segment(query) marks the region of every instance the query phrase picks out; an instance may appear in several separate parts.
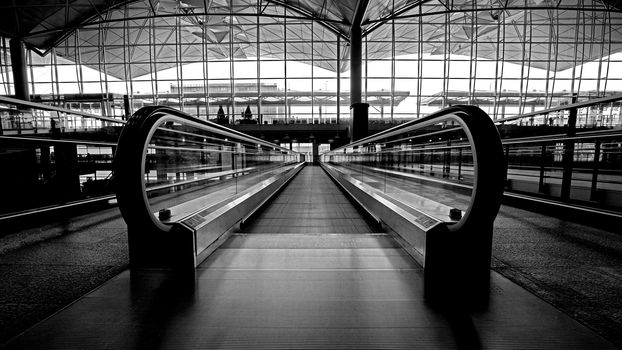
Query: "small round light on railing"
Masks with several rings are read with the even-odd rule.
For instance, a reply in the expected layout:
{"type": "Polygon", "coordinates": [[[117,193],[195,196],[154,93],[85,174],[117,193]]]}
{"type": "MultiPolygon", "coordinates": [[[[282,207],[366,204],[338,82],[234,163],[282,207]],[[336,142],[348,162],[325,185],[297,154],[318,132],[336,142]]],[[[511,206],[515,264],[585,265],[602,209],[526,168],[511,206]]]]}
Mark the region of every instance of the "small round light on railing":
{"type": "Polygon", "coordinates": [[[450,208],[449,215],[450,219],[457,221],[461,219],[462,217],[462,212],[460,209],[456,208],[452,208],[451,210],[450,208]]]}
{"type": "Polygon", "coordinates": [[[162,221],[167,220],[171,218],[171,210],[167,208],[163,208],[165,209],[161,209],[158,214],[158,218],[162,221]]]}

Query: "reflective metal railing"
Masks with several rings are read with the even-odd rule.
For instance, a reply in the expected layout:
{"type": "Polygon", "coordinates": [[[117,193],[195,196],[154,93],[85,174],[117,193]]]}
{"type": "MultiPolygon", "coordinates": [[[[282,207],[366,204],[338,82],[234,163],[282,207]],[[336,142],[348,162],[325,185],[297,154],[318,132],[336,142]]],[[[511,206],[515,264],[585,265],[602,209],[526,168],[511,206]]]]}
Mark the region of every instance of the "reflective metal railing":
{"type": "Polygon", "coordinates": [[[142,108],[131,117],[122,131],[115,156],[115,175],[119,207],[128,227],[131,263],[135,266],[189,266],[188,256],[194,257],[194,263],[205,256],[203,252],[233,225],[251,212],[266,199],[261,197],[266,189],[282,185],[281,179],[292,176],[293,170],[301,166],[303,160],[298,153],[210,122],[202,121],[169,107],[154,106],[142,108]],[[187,235],[184,230],[192,230],[192,249],[194,254],[181,253],[175,248],[187,235]]]}
{"type": "Polygon", "coordinates": [[[20,100],[4,96],[0,96],[0,135],[31,134],[50,134],[99,130],[103,128],[121,125],[125,123],[124,120],[100,116],[32,102],[20,100]]]}
{"type": "Polygon", "coordinates": [[[577,133],[576,137],[558,136],[547,136],[504,140],[504,147],[508,164],[508,181],[505,188],[509,191],[582,204],[587,204],[602,209],[606,209],[622,212],[622,131],[607,131],[603,132],[595,132],[577,133]]]}
{"type": "Polygon", "coordinates": [[[436,294],[464,283],[475,286],[487,286],[491,254],[493,223],[500,206],[506,174],[503,150],[498,132],[492,120],[481,109],[471,106],[454,106],[438,112],[424,118],[401,125],[321,155],[322,164],[364,207],[396,233],[407,250],[424,265],[427,284],[436,294]]]}
{"type": "Polygon", "coordinates": [[[622,105],[622,96],[619,95],[605,97],[592,99],[533,112],[504,118],[495,120],[496,125],[538,126],[559,127],[573,127],[573,125],[580,129],[583,128],[620,128],[622,121],[620,118],[620,112],[622,105]]]}
{"type": "MultiPolygon", "coordinates": [[[[467,212],[462,221],[464,222],[472,210],[477,198],[486,198],[479,205],[486,205],[493,209],[500,205],[498,194],[504,192],[497,187],[503,184],[505,173],[503,153],[498,134],[491,121],[485,121],[486,114],[478,108],[467,106],[457,106],[440,111],[429,116],[385,131],[332,151],[323,154],[320,159],[325,163],[346,168],[358,179],[371,182],[375,188],[390,194],[398,194],[406,190],[410,192],[427,191],[417,180],[426,179],[441,184],[448,181],[464,185],[461,192],[472,195],[470,202],[456,203],[452,197],[440,198],[436,189],[429,196],[449,206],[457,206],[467,212]],[[402,179],[401,183],[390,183],[395,187],[387,187],[387,183],[393,176],[402,179]],[[474,149],[478,145],[479,155],[474,154],[474,149]],[[416,188],[411,185],[407,180],[411,180],[416,184],[416,188]],[[484,132],[486,136],[478,136],[484,132]]],[[[494,218],[496,210],[492,210],[494,218]]]]}
{"type": "Polygon", "coordinates": [[[622,122],[619,118],[622,101],[622,96],[613,96],[573,104],[499,120],[496,123],[501,132],[508,166],[508,181],[505,188],[508,191],[605,209],[622,212],[622,122]]]}
{"type": "Polygon", "coordinates": [[[4,221],[17,219],[31,215],[74,207],[82,203],[90,205],[99,201],[107,201],[114,198],[111,175],[112,171],[112,160],[119,132],[125,122],[121,120],[97,116],[47,105],[0,96],[0,147],[3,151],[0,155],[0,163],[4,165],[0,177],[0,181],[3,185],[3,198],[0,202],[0,219],[4,221]]]}

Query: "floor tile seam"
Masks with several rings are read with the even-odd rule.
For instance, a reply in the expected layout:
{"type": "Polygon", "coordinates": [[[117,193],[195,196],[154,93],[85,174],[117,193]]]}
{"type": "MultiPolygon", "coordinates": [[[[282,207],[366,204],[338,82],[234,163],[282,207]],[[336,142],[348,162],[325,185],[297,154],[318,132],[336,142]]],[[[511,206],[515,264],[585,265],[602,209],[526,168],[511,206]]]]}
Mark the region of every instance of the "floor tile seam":
{"type": "Polygon", "coordinates": [[[333,218],[353,217],[357,218],[360,217],[360,213],[350,212],[344,212],[337,210],[328,210],[324,211],[310,210],[303,210],[299,211],[291,210],[284,210],[277,212],[272,211],[268,210],[268,211],[261,213],[262,217],[273,218],[275,217],[281,219],[286,214],[290,215],[293,217],[309,217],[320,216],[324,218],[328,216],[333,216],[333,218]]]}
{"type": "MultiPolygon", "coordinates": [[[[274,222],[253,223],[248,225],[248,227],[257,226],[255,227],[277,226],[306,227],[329,227],[333,226],[341,228],[342,227],[369,227],[372,226],[363,221],[359,222],[342,223],[342,219],[331,219],[330,221],[321,219],[305,220],[296,220],[295,224],[292,219],[285,219],[280,221],[274,222]]],[[[266,219],[269,220],[276,220],[274,219],[266,219]]]]}
{"type": "Polygon", "coordinates": [[[261,257],[263,261],[270,263],[278,262],[289,257],[300,259],[338,259],[344,261],[351,259],[367,259],[374,260],[380,258],[388,259],[399,258],[410,258],[409,254],[397,248],[378,249],[372,248],[362,248],[358,249],[342,248],[278,248],[228,248],[215,256],[219,259],[248,259],[261,257]]]}
{"type": "MultiPolygon", "coordinates": [[[[249,234],[279,234],[279,230],[254,230],[254,232],[249,232],[249,234]]],[[[330,233],[334,233],[334,231],[330,231],[322,232],[318,232],[318,230],[312,231],[305,230],[301,230],[300,234],[315,234],[330,233]]],[[[365,230],[362,232],[351,232],[353,231],[343,232],[348,234],[353,233],[359,233],[363,234],[372,232],[370,231],[372,230],[365,230]]],[[[289,232],[283,232],[283,234],[288,234],[291,232],[287,231],[289,232]]]]}
{"type": "MultiPolygon", "coordinates": [[[[272,216],[262,216],[262,220],[297,220],[316,221],[329,222],[345,220],[360,220],[364,222],[364,220],[354,215],[342,216],[328,216],[320,215],[310,216],[306,216],[303,218],[296,217],[292,215],[292,216],[285,218],[280,215],[276,215],[272,216]]],[[[261,225],[260,223],[256,225],[261,225]]]]}
{"type": "Polygon", "coordinates": [[[260,230],[263,232],[273,229],[275,233],[283,232],[298,233],[304,234],[305,233],[317,233],[319,234],[329,232],[350,234],[363,233],[372,233],[375,231],[364,226],[358,226],[353,228],[352,225],[330,225],[322,226],[314,225],[316,226],[304,225],[257,225],[253,226],[250,226],[245,230],[251,232],[260,230]]]}
{"type": "Polygon", "coordinates": [[[337,272],[360,271],[423,271],[423,268],[412,267],[392,268],[287,268],[246,268],[224,267],[199,267],[195,270],[202,271],[245,271],[288,272],[337,272]]]}
{"type": "MultiPolygon", "coordinates": [[[[285,219],[281,219],[269,218],[271,219],[266,219],[261,222],[256,222],[250,223],[245,227],[267,227],[271,226],[280,227],[286,226],[287,227],[315,227],[324,228],[333,226],[339,229],[346,227],[359,228],[364,227],[373,228],[373,225],[369,224],[362,219],[359,221],[355,219],[332,219],[328,220],[320,219],[303,220],[285,219]]],[[[371,232],[378,232],[377,228],[371,232]]]]}
{"type": "Polygon", "coordinates": [[[340,230],[339,227],[316,227],[310,228],[307,226],[287,226],[288,230],[275,229],[272,227],[258,226],[250,227],[241,232],[249,234],[293,234],[310,235],[315,234],[319,235],[324,234],[337,234],[341,233],[346,234],[367,234],[374,233],[374,230],[369,230],[361,228],[358,230],[340,230]],[[298,229],[294,231],[291,231],[292,228],[298,229]]]}
{"type": "MultiPolygon", "coordinates": [[[[451,327],[447,325],[404,326],[384,326],[380,325],[376,326],[337,326],[331,325],[323,326],[303,326],[297,325],[285,326],[245,326],[235,325],[234,329],[297,329],[297,328],[322,330],[331,329],[397,329],[445,329],[451,327]]],[[[231,326],[208,326],[196,325],[199,327],[206,329],[231,329],[231,326]]],[[[110,324],[113,322],[89,322],[89,324],[110,324]]],[[[281,344],[283,340],[275,340],[275,343],[281,344]]],[[[133,322],[121,323],[124,324],[136,324],[133,322]]],[[[318,341],[324,342],[324,340],[320,340],[318,341]]]]}
{"type": "Polygon", "coordinates": [[[361,218],[327,218],[329,219],[321,218],[303,218],[289,217],[287,218],[278,217],[274,218],[266,218],[249,224],[249,226],[277,226],[285,224],[289,225],[292,224],[297,224],[297,226],[307,226],[311,225],[320,226],[372,226],[367,221],[361,218]],[[351,222],[346,222],[347,220],[351,222]]]}
{"type": "MultiPolygon", "coordinates": [[[[254,230],[251,232],[244,232],[253,235],[270,235],[287,234],[291,234],[291,231],[283,232],[276,230],[254,230]]],[[[317,230],[313,231],[301,230],[298,234],[305,235],[313,235],[330,234],[334,234],[336,231],[329,231],[317,230]]],[[[342,233],[349,234],[357,234],[355,233],[365,234],[373,232],[372,230],[365,230],[357,232],[348,231],[342,233]]]]}
{"type": "MultiPolygon", "coordinates": [[[[313,236],[328,236],[332,235],[337,236],[382,236],[392,237],[388,234],[383,232],[379,232],[375,232],[365,233],[336,233],[338,232],[332,233],[297,233],[293,232],[289,233],[274,233],[274,235],[280,235],[313,236]]],[[[263,235],[270,235],[270,233],[253,233],[237,232],[232,234],[232,236],[236,236],[263,235]]]]}
{"type": "Polygon", "coordinates": [[[391,236],[385,235],[377,235],[373,232],[361,233],[298,233],[285,232],[279,233],[260,232],[256,233],[248,232],[238,232],[230,237],[238,237],[238,239],[242,239],[249,238],[249,236],[258,240],[263,240],[267,241],[272,238],[277,239],[283,239],[283,237],[292,238],[296,238],[302,240],[321,237],[328,241],[347,239],[354,240],[373,240],[380,239],[384,240],[391,236]],[[333,237],[338,235],[345,235],[342,237],[333,237]],[[258,237],[252,237],[256,235],[258,237]],[[259,237],[264,236],[266,237],[259,237]],[[293,237],[298,236],[300,237],[293,237]]]}
{"type": "MultiPolygon", "coordinates": [[[[334,217],[330,218],[320,217],[312,217],[306,216],[302,217],[292,216],[287,217],[281,217],[283,216],[261,218],[261,220],[252,224],[255,225],[262,226],[271,225],[275,225],[279,223],[288,223],[293,221],[296,222],[327,222],[328,225],[334,225],[333,221],[334,222],[340,222],[346,220],[354,221],[357,225],[361,226],[364,222],[368,226],[367,222],[364,218],[358,217],[334,217]],[[272,220],[277,222],[275,223],[260,223],[265,220],[272,220]]],[[[347,226],[345,223],[339,226],[347,226]]]]}
{"type": "Polygon", "coordinates": [[[300,250],[300,249],[313,250],[354,250],[358,249],[375,250],[379,250],[383,251],[388,250],[399,250],[404,248],[396,245],[376,246],[365,246],[359,247],[345,246],[325,246],[321,245],[317,246],[306,246],[302,245],[298,246],[292,246],[288,247],[284,243],[283,246],[278,246],[276,243],[271,246],[267,246],[245,247],[239,246],[239,247],[228,245],[219,248],[219,250],[253,250],[251,249],[262,250],[268,249],[281,250],[295,249],[300,250]]]}
{"type": "Polygon", "coordinates": [[[294,246],[290,247],[284,246],[267,246],[261,247],[262,246],[253,247],[242,247],[228,246],[220,247],[219,250],[264,250],[268,249],[279,250],[339,250],[358,250],[362,249],[371,250],[379,250],[383,251],[388,250],[400,250],[404,248],[397,246],[391,246],[381,247],[375,246],[361,247],[341,246],[343,247],[327,246],[294,246]]]}
{"type": "Polygon", "coordinates": [[[307,225],[274,225],[267,224],[263,225],[249,225],[248,231],[253,231],[260,230],[264,231],[274,227],[276,231],[280,231],[286,227],[291,229],[296,230],[306,229],[309,233],[313,233],[313,231],[324,231],[317,233],[322,233],[332,228],[335,232],[341,231],[344,233],[360,233],[362,229],[365,232],[373,232],[373,231],[362,225],[353,228],[352,225],[328,225],[324,226],[314,225],[315,226],[307,225]]]}
{"type": "Polygon", "coordinates": [[[314,251],[359,251],[364,250],[368,252],[387,253],[393,251],[404,250],[400,247],[395,246],[385,247],[324,247],[326,246],[312,247],[299,246],[289,247],[278,247],[273,246],[261,247],[242,247],[228,246],[220,248],[224,251],[249,251],[254,250],[261,251],[270,250],[274,251],[278,250],[309,251],[313,250],[314,251]]]}

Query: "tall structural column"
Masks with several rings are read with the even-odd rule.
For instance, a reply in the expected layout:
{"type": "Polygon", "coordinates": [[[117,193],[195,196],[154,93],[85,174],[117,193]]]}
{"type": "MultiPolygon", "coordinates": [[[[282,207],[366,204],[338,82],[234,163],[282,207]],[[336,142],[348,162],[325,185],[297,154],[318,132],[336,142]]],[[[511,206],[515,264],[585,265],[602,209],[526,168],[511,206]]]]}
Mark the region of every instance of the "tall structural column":
{"type": "Polygon", "coordinates": [[[25,50],[23,42],[18,39],[14,38],[9,41],[10,45],[11,63],[14,82],[15,98],[23,100],[30,101],[30,96],[28,86],[28,80],[25,55],[25,50]]]}
{"type": "Polygon", "coordinates": [[[312,144],[312,160],[314,165],[319,165],[319,159],[320,161],[319,152],[319,145],[317,141],[313,139],[312,144]]]}
{"type": "MultiPolygon", "coordinates": [[[[568,128],[567,135],[568,139],[564,143],[564,152],[562,158],[563,170],[560,196],[562,200],[569,200],[570,198],[572,179],[575,146],[575,142],[572,138],[576,136],[577,108],[570,108],[567,126],[568,128]]],[[[576,99],[572,100],[576,102],[576,99]]]]}
{"type": "MultiPolygon", "coordinates": [[[[567,139],[564,143],[564,152],[562,158],[563,170],[560,196],[562,200],[569,200],[570,198],[573,168],[574,156],[575,140],[571,139],[576,136],[577,108],[570,108],[567,125],[567,139]]],[[[572,104],[577,103],[578,97],[575,93],[572,98],[572,104]]]]}
{"type": "MultiPolygon", "coordinates": [[[[124,95],[123,98],[124,104],[124,108],[125,114],[123,118],[125,120],[129,119],[130,118],[132,114],[130,98],[129,95],[124,95]]],[[[199,116],[199,107],[197,103],[197,116],[199,116]]]]}
{"type": "Polygon", "coordinates": [[[350,107],[351,117],[350,138],[352,142],[366,137],[368,132],[368,104],[362,102],[362,38],[361,21],[367,4],[364,0],[362,4],[360,1],[350,32],[350,85],[351,105],[350,107]]]}

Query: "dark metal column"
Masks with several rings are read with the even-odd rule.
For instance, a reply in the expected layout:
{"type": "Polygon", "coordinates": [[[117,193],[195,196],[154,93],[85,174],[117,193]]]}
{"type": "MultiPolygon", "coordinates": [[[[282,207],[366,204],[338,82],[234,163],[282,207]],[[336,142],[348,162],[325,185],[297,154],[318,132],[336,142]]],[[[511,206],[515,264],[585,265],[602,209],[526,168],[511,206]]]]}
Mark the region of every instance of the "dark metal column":
{"type": "Polygon", "coordinates": [[[319,153],[319,145],[317,141],[318,140],[313,140],[312,143],[312,160],[314,165],[319,165],[319,158],[320,160],[319,153]]]}
{"type": "Polygon", "coordinates": [[[362,102],[362,88],[361,84],[362,74],[362,32],[359,24],[354,23],[352,27],[351,32],[350,44],[351,74],[350,84],[351,96],[351,104],[354,105],[362,102]]]}
{"type": "Polygon", "coordinates": [[[337,103],[337,107],[336,124],[340,124],[341,102],[341,46],[341,37],[337,35],[337,99],[336,97],[337,103]]]}
{"type": "MultiPolygon", "coordinates": [[[[128,95],[124,95],[123,97],[124,105],[124,110],[125,114],[123,118],[125,120],[129,119],[131,117],[132,113],[131,105],[130,101],[130,97],[128,95]]],[[[197,116],[198,114],[198,105],[197,107],[197,116]]]]}
{"type": "MultiPolygon", "coordinates": [[[[564,151],[562,159],[563,171],[560,198],[567,201],[570,197],[573,167],[575,141],[571,139],[576,135],[577,109],[576,107],[569,110],[568,124],[567,125],[568,129],[567,134],[568,139],[564,143],[564,151]]],[[[572,103],[576,103],[577,99],[576,94],[573,98],[572,103]]]]}
{"type": "Polygon", "coordinates": [[[28,79],[26,67],[25,50],[24,45],[22,41],[14,38],[10,40],[11,65],[13,73],[15,96],[18,99],[29,101],[30,99],[28,84],[28,79]]]}
{"type": "Polygon", "coordinates": [[[351,122],[350,135],[351,143],[367,136],[368,130],[368,103],[362,103],[362,34],[361,23],[367,7],[368,0],[359,0],[351,28],[350,33],[350,83],[351,105],[350,109],[351,115],[351,122]]]}
{"type": "Polygon", "coordinates": [[[546,161],[545,163],[546,157],[546,143],[543,143],[541,146],[540,160],[539,181],[538,189],[538,193],[548,194],[545,190],[545,185],[544,181],[545,171],[546,161]]]}
{"type": "Polygon", "coordinates": [[[602,197],[599,197],[598,184],[599,165],[600,161],[601,145],[601,140],[595,141],[594,152],[593,168],[592,173],[592,178],[590,196],[590,201],[600,201],[602,197]]]}
{"type": "Polygon", "coordinates": [[[56,174],[55,177],[56,186],[55,187],[56,191],[55,198],[65,202],[73,201],[81,198],[80,181],[80,175],[78,169],[78,163],[77,146],[74,144],[59,144],[54,146],[54,154],[56,174]]]}

